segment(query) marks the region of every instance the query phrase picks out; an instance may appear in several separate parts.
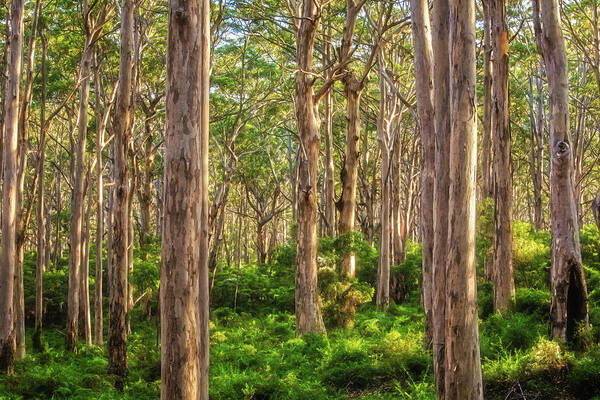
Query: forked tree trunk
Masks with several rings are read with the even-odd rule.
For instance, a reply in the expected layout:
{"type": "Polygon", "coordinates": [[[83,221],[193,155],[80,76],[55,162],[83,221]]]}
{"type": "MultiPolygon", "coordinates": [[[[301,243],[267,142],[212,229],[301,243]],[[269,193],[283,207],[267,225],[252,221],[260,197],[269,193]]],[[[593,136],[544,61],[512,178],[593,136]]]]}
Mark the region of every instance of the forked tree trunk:
{"type": "Polygon", "coordinates": [[[24,4],[23,0],[12,0],[11,6],[10,55],[4,105],[5,109],[4,117],[5,121],[3,148],[3,179],[2,202],[2,239],[0,257],[0,290],[3,294],[0,298],[0,372],[12,375],[14,368],[15,347],[14,310],[13,300],[16,259],[16,216],[17,156],[19,112],[19,86],[21,75],[23,36],[23,24],[24,4]]]}
{"type": "Polygon", "coordinates": [[[573,148],[569,128],[569,107],[567,59],[564,40],[561,28],[558,0],[534,0],[533,5],[534,25],[536,40],[544,61],[548,78],[550,117],[550,204],[551,208],[550,213],[553,236],[552,249],[551,292],[551,331],[554,339],[564,342],[573,338],[580,324],[589,330],[587,288],[582,264],[578,229],[577,210],[575,195],[573,148]]]}
{"type": "Polygon", "coordinates": [[[446,352],[445,395],[447,399],[483,400],[483,391],[479,344],[475,252],[476,200],[476,158],[477,154],[476,111],[475,0],[451,0],[450,5],[449,41],[450,61],[450,118],[451,124],[450,155],[450,183],[449,199],[446,304],[446,352]]]}
{"type": "Polygon", "coordinates": [[[450,95],[449,84],[449,60],[448,43],[449,5],[448,0],[436,0],[433,9],[433,28],[432,41],[435,64],[434,75],[435,152],[434,207],[433,211],[434,223],[433,277],[433,358],[436,393],[437,400],[445,400],[446,340],[445,336],[446,320],[446,273],[448,222],[449,180],[450,121],[449,112],[449,99],[450,95]]]}
{"type": "Polygon", "coordinates": [[[299,336],[309,332],[325,332],[320,306],[317,282],[317,224],[318,220],[317,205],[317,174],[320,142],[318,112],[313,95],[314,78],[312,74],[313,54],[315,36],[322,12],[314,1],[305,0],[302,4],[302,12],[296,36],[297,45],[296,56],[297,71],[295,81],[296,115],[301,150],[298,155],[297,208],[297,248],[295,304],[296,320],[296,335],[299,336]]]}
{"type": "Polygon", "coordinates": [[[425,314],[425,327],[424,346],[429,347],[433,337],[432,331],[433,327],[432,313],[433,295],[432,265],[433,261],[434,233],[433,213],[434,201],[435,155],[434,111],[433,100],[433,55],[428,2],[424,0],[411,0],[411,13],[414,49],[414,56],[418,118],[418,122],[421,138],[421,193],[420,216],[422,251],[422,280],[423,302],[425,314]]]}
{"type": "Polygon", "coordinates": [[[160,291],[162,356],[161,375],[161,399],[186,400],[208,400],[209,336],[208,259],[208,150],[209,116],[210,36],[210,2],[206,0],[194,0],[190,1],[170,0],[167,69],[166,114],[166,149],[165,158],[161,285],[160,291]]]}
{"type": "Polygon", "coordinates": [[[131,113],[132,103],[133,45],[134,23],[133,25],[134,5],[133,0],[123,0],[121,14],[119,84],[115,106],[113,126],[114,134],[114,177],[115,183],[114,190],[111,247],[111,273],[109,277],[109,330],[107,339],[109,360],[108,367],[108,372],[117,376],[115,383],[116,388],[122,389],[128,372],[127,353],[128,276],[129,214],[129,198],[130,188],[129,183],[128,150],[132,127],[132,117],[131,113]]]}
{"type": "Polygon", "coordinates": [[[509,112],[509,84],[508,80],[509,68],[509,43],[505,0],[497,0],[489,4],[492,23],[493,61],[493,97],[492,112],[493,148],[494,200],[495,204],[494,221],[494,246],[492,274],[492,280],[494,287],[494,311],[501,313],[507,311],[515,296],[515,287],[513,274],[512,233],[512,192],[511,139],[509,112]]]}

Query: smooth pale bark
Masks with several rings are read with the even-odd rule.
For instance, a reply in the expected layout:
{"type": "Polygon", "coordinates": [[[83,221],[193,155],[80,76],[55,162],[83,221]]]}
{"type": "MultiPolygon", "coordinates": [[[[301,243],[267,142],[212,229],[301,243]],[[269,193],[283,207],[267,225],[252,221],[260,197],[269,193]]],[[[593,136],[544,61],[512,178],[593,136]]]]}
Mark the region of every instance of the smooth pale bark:
{"type": "Polygon", "coordinates": [[[317,282],[317,226],[318,220],[317,197],[317,176],[320,141],[318,112],[313,93],[314,78],[312,74],[313,55],[315,36],[321,16],[321,10],[314,1],[305,0],[302,4],[302,11],[296,34],[296,60],[297,70],[295,78],[295,93],[297,125],[301,150],[298,154],[297,197],[297,250],[295,290],[296,336],[311,332],[321,333],[325,331],[320,305],[317,282]]]}
{"type": "Polygon", "coordinates": [[[436,395],[438,400],[445,400],[445,376],[446,364],[445,360],[446,298],[446,266],[448,223],[449,175],[450,126],[449,107],[449,62],[448,43],[449,5],[448,0],[436,0],[433,9],[433,28],[432,41],[435,67],[434,72],[435,159],[434,202],[433,216],[434,220],[434,243],[432,276],[433,274],[433,354],[436,395]]]}
{"type": "Polygon", "coordinates": [[[533,193],[533,206],[534,210],[533,223],[537,230],[542,230],[544,223],[542,204],[543,163],[543,108],[542,87],[542,82],[540,78],[536,78],[538,99],[537,103],[538,107],[537,116],[534,110],[534,98],[533,83],[534,77],[529,77],[529,84],[530,144],[530,171],[532,179],[533,193]]]}
{"type": "MultiPolygon", "coordinates": [[[[325,125],[324,129],[325,137],[325,169],[324,173],[325,187],[323,203],[325,224],[325,235],[331,237],[335,237],[336,233],[336,223],[335,192],[334,159],[333,136],[333,88],[326,95],[324,99],[325,117],[325,125]]],[[[325,57],[324,61],[325,65],[331,64],[332,53],[331,55],[332,45],[328,43],[325,46],[325,57]]],[[[326,39],[331,41],[331,27],[327,26],[327,32],[326,39]]]]}
{"type": "Polygon", "coordinates": [[[24,251],[27,227],[31,216],[32,207],[34,203],[35,192],[37,188],[36,182],[38,170],[36,170],[31,188],[29,205],[24,208],[24,188],[27,169],[29,138],[29,121],[31,101],[33,89],[34,68],[38,21],[40,12],[41,0],[36,0],[32,21],[25,77],[25,86],[23,90],[19,112],[18,176],[17,191],[17,241],[16,245],[17,261],[15,269],[15,285],[14,289],[16,342],[16,359],[20,360],[25,358],[25,318],[23,272],[24,251]]]}
{"type": "Polygon", "coordinates": [[[389,108],[389,99],[388,93],[384,79],[382,75],[384,67],[382,60],[382,52],[378,56],[379,89],[380,91],[380,108],[377,121],[377,135],[382,157],[381,170],[381,225],[380,238],[379,261],[377,273],[376,304],[384,310],[389,306],[390,296],[390,270],[392,258],[392,229],[391,225],[392,221],[392,211],[397,207],[393,207],[391,202],[392,192],[391,157],[391,143],[390,126],[393,119],[390,115],[387,119],[386,115],[389,108]]]}
{"type": "Polygon", "coordinates": [[[479,345],[475,248],[476,206],[476,159],[477,155],[476,108],[475,0],[451,0],[450,5],[449,41],[450,61],[450,122],[451,126],[450,151],[450,179],[448,227],[446,306],[446,352],[445,395],[447,399],[483,400],[483,389],[479,345]]]}
{"type": "Polygon", "coordinates": [[[208,260],[208,146],[209,124],[210,26],[210,2],[206,0],[181,1],[170,0],[167,67],[165,160],[161,284],[161,363],[161,399],[186,400],[208,400],[209,336],[208,260]]]}
{"type": "Polygon", "coordinates": [[[47,66],[46,67],[47,44],[44,36],[42,34],[42,78],[41,99],[40,122],[40,143],[38,159],[38,185],[37,224],[38,228],[37,237],[36,278],[36,296],[35,319],[35,330],[33,338],[33,346],[38,351],[42,350],[43,289],[43,275],[47,262],[46,256],[47,240],[48,241],[45,218],[45,192],[44,187],[45,165],[46,137],[45,122],[46,100],[47,66]]]}
{"type": "Polygon", "coordinates": [[[96,249],[95,297],[94,298],[94,344],[98,346],[103,346],[103,306],[102,301],[103,279],[103,249],[102,245],[104,230],[103,201],[103,175],[102,171],[104,166],[103,162],[102,151],[104,144],[104,119],[98,117],[101,115],[100,100],[101,87],[99,69],[97,62],[97,53],[96,55],[94,69],[94,76],[96,96],[95,108],[96,122],[96,167],[96,185],[97,189],[96,198],[96,239],[95,243],[96,249]]]}
{"type": "Polygon", "coordinates": [[[411,0],[411,14],[414,49],[414,60],[418,117],[418,122],[421,138],[421,193],[420,216],[422,251],[422,282],[423,302],[425,314],[425,327],[424,346],[429,347],[433,337],[432,331],[433,327],[432,315],[433,293],[432,265],[433,261],[434,233],[433,215],[434,199],[435,145],[433,90],[433,55],[428,2],[424,0],[411,0]]]}
{"type": "MultiPolygon", "coordinates": [[[[345,160],[343,168],[341,172],[341,182],[342,190],[339,205],[340,211],[338,225],[338,232],[340,235],[354,231],[354,226],[356,207],[356,195],[358,175],[359,155],[360,125],[360,102],[363,86],[353,75],[350,75],[343,80],[346,100],[346,137],[345,160]]],[[[355,256],[352,252],[343,256],[341,262],[341,271],[344,276],[349,279],[354,279],[356,270],[355,256]]]]}
{"type": "MultiPolygon", "coordinates": [[[[492,62],[492,53],[491,16],[491,8],[496,0],[482,0],[483,18],[483,33],[484,37],[483,52],[484,57],[483,90],[483,118],[482,131],[481,172],[481,198],[484,200],[493,196],[493,172],[492,168],[493,158],[492,147],[493,149],[492,128],[492,97],[493,93],[492,78],[493,65],[492,62]]],[[[486,279],[489,279],[488,273],[491,263],[487,262],[485,266],[486,270],[486,279]]]]}
{"type": "Polygon", "coordinates": [[[558,0],[533,0],[534,27],[537,44],[543,58],[548,79],[550,116],[550,213],[553,236],[552,247],[551,291],[551,331],[554,339],[564,342],[572,339],[580,324],[589,330],[587,288],[582,264],[579,237],[575,194],[573,148],[569,127],[569,102],[567,60],[564,40],[561,28],[558,0]]]}
{"type": "Polygon", "coordinates": [[[494,286],[494,311],[501,313],[507,311],[510,305],[514,301],[515,289],[513,269],[512,232],[512,205],[513,201],[511,151],[511,136],[509,112],[509,83],[508,79],[509,69],[509,43],[505,0],[500,0],[489,3],[491,18],[493,57],[493,69],[492,82],[493,86],[492,107],[493,150],[494,198],[495,207],[494,218],[494,225],[492,281],[494,286]]]}
{"type": "Polygon", "coordinates": [[[87,131],[89,90],[90,86],[89,78],[91,59],[93,52],[91,41],[92,39],[88,34],[80,63],[80,74],[82,78],[79,92],[78,131],[75,145],[75,164],[73,170],[73,185],[71,203],[70,232],[69,274],[69,284],[67,314],[67,325],[65,342],[67,350],[77,352],[78,324],[80,291],[81,283],[81,258],[83,227],[83,212],[85,175],[85,151],[87,131]]]}
{"type": "Polygon", "coordinates": [[[2,214],[2,238],[0,258],[0,290],[3,294],[0,298],[0,373],[12,374],[14,369],[15,348],[14,309],[13,299],[16,262],[16,234],[17,166],[18,127],[19,121],[19,86],[21,75],[23,36],[23,24],[24,2],[20,0],[13,0],[11,4],[10,56],[4,104],[4,114],[3,167],[2,214]]]}
{"type": "MultiPolygon", "coordinates": [[[[89,237],[90,224],[89,215],[89,205],[84,214],[84,219],[82,233],[81,266],[81,279],[80,298],[79,302],[80,306],[80,320],[81,328],[84,339],[86,345],[90,346],[92,343],[91,320],[89,296],[89,237]]],[[[89,181],[89,174],[86,180],[89,181]]]]}
{"type": "Polygon", "coordinates": [[[128,274],[129,214],[129,197],[130,189],[129,185],[128,152],[132,126],[132,119],[131,110],[132,106],[133,44],[134,26],[133,22],[134,8],[134,0],[123,0],[121,11],[119,84],[115,106],[113,123],[114,141],[114,182],[113,217],[111,235],[111,272],[109,276],[109,328],[107,340],[108,350],[108,372],[117,376],[115,383],[116,388],[122,389],[126,377],[128,373],[127,354],[128,274]]]}

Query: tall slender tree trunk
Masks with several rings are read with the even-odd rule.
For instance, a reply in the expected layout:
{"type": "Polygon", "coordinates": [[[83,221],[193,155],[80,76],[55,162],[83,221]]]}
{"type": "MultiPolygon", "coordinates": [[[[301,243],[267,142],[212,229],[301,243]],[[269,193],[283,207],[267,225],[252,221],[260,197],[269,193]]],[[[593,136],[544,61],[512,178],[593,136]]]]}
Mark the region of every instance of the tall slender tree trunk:
{"type": "Polygon", "coordinates": [[[553,236],[552,247],[551,291],[551,326],[552,336],[557,340],[565,342],[572,339],[580,323],[585,329],[589,329],[588,314],[588,300],[586,283],[581,258],[575,195],[573,148],[569,127],[569,107],[567,61],[565,45],[561,27],[558,0],[533,0],[534,29],[537,43],[545,64],[548,79],[550,114],[550,141],[549,146],[551,150],[550,169],[550,212],[553,236]]]}
{"type": "Polygon", "coordinates": [[[446,326],[446,267],[447,261],[449,186],[450,182],[449,171],[450,128],[449,105],[450,92],[449,79],[449,71],[450,67],[448,45],[449,4],[448,0],[436,0],[433,9],[433,28],[432,41],[435,64],[434,73],[434,106],[435,128],[435,147],[434,216],[434,224],[433,277],[433,358],[436,394],[438,400],[445,400],[446,342],[445,332],[446,326]]]}
{"type": "MultiPolygon", "coordinates": [[[[81,275],[80,302],[80,321],[82,325],[82,331],[85,343],[89,346],[92,344],[91,321],[89,295],[89,243],[90,233],[89,205],[83,207],[85,208],[82,235],[81,264],[81,275]]],[[[89,181],[89,175],[86,181],[89,181]]]]}
{"type": "Polygon", "coordinates": [[[428,2],[424,0],[411,0],[411,13],[414,48],[414,56],[418,117],[418,124],[421,136],[421,194],[420,215],[422,250],[422,280],[423,302],[425,313],[425,331],[424,344],[428,348],[433,338],[433,322],[432,318],[433,298],[433,271],[434,225],[433,220],[435,165],[435,140],[433,94],[433,55],[428,2]]]}
{"type": "Polygon", "coordinates": [[[78,132],[75,147],[75,160],[71,206],[70,231],[69,276],[69,285],[67,315],[66,344],[66,350],[77,352],[78,324],[80,291],[81,283],[81,260],[83,221],[84,188],[85,180],[84,172],[85,162],[85,152],[88,118],[88,106],[90,83],[89,76],[93,51],[91,38],[88,34],[80,63],[80,74],[82,78],[79,93],[78,132]]]}
{"type": "Polygon", "coordinates": [[[451,128],[450,151],[450,183],[449,199],[446,304],[446,350],[445,395],[447,399],[483,400],[483,391],[479,344],[475,252],[476,203],[476,160],[477,152],[476,113],[475,0],[451,0],[450,5],[449,41],[450,61],[450,118],[451,128]]]}
{"type": "MultiPolygon", "coordinates": [[[[496,0],[482,0],[484,44],[483,47],[484,63],[483,102],[483,118],[481,164],[481,198],[484,200],[493,196],[493,173],[492,169],[493,159],[493,155],[492,150],[493,146],[492,129],[492,100],[493,92],[492,77],[493,69],[492,56],[493,48],[491,30],[491,8],[496,0]]],[[[492,265],[487,262],[486,269],[487,276],[487,269],[492,265]]]]}
{"type": "MultiPolygon", "coordinates": [[[[356,208],[356,194],[358,177],[359,155],[360,125],[360,100],[362,92],[362,84],[351,74],[343,80],[346,100],[347,101],[346,108],[346,139],[345,160],[341,175],[342,191],[339,205],[340,211],[338,226],[338,234],[342,234],[354,232],[354,227],[356,208]]],[[[355,256],[352,252],[343,256],[341,262],[341,269],[342,275],[349,279],[353,279],[356,271],[355,256]]]]}
{"type": "Polygon", "coordinates": [[[123,0],[121,9],[119,87],[118,87],[113,124],[114,136],[114,180],[115,178],[111,248],[111,273],[109,277],[109,329],[107,341],[109,357],[108,372],[117,376],[116,387],[122,389],[126,377],[128,373],[127,356],[128,272],[129,220],[130,215],[128,210],[130,189],[129,174],[127,159],[132,127],[132,119],[131,112],[132,104],[133,42],[134,26],[133,22],[134,8],[133,0],[123,0]]]}
{"type": "MultiPolygon", "coordinates": [[[[333,238],[336,234],[336,228],[335,187],[334,164],[333,131],[333,87],[326,95],[324,99],[325,117],[325,184],[325,198],[323,202],[325,211],[325,235],[333,238]]],[[[325,52],[325,65],[330,65],[332,56],[331,53],[331,45],[327,42],[325,52]]],[[[331,40],[331,27],[327,25],[326,36],[327,40],[331,40]]]]}
{"type": "Polygon", "coordinates": [[[312,75],[313,53],[315,36],[322,12],[314,1],[304,0],[302,4],[302,12],[296,36],[297,45],[296,56],[297,71],[295,78],[296,116],[299,134],[300,148],[298,157],[297,204],[297,254],[295,287],[296,336],[311,332],[324,332],[325,328],[321,313],[317,281],[317,224],[318,220],[317,205],[317,174],[320,142],[318,112],[313,93],[314,80],[312,75]]]}
{"type": "Polygon", "coordinates": [[[494,219],[494,248],[492,274],[492,279],[494,287],[494,310],[501,313],[507,311],[515,296],[515,287],[513,273],[512,240],[512,193],[511,136],[509,110],[509,84],[508,80],[509,66],[509,43],[505,0],[490,2],[490,8],[492,31],[493,57],[493,95],[492,110],[493,148],[494,200],[495,204],[494,219]]]}
{"type": "Polygon", "coordinates": [[[186,400],[208,400],[209,336],[208,261],[208,146],[209,124],[210,26],[210,2],[206,0],[194,0],[185,2],[170,0],[167,69],[165,177],[164,184],[164,212],[161,281],[161,320],[162,358],[161,375],[162,379],[161,399],[186,400]]]}
{"type": "Polygon", "coordinates": [[[14,282],[17,256],[16,251],[16,234],[17,166],[18,127],[19,123],[19,86],[21,75],[23,36],[23,24],[24,4],[23,0],[12,0],[11,4],[10,55],[4,105],[4,117],[5,123],[3,147],[2,231],[2,239],[0,257],[0,290],[3,294],[0,298],[0,372],[12,375],[14,368],[15,349],[14,308],[13,300],[14,290],[14,282]]]}
{"type": "Polygon", "coordinates": [[[94,300],[94,344],[98,346],[103,346],[103,304],[102,300],[103,282],[103,237],[104,233],[103,194],[103,161],[102,152],[104,144],[104,131],[105,127],[104,120],[100,105],[100,95],[102,86],[100,80],[99,67],[96,54],[94,69],[94,79],[96,95],[95,111],[96,121],[96,149],[95,147],[97,161],[96,168],[96,184],[97,188],[96,207],[96,242],[95,240],[96,252],[95,293],[94,300]]]}
{"type": "Polygon", "coordinates": [[[38,188],[37,221],[38,228],[37,237],[36,288],[35,329],[33,340],[33,345],[36,350],[40,351],[43,347],[42,342],[43,295],[43,275],[47,262],[46,258],[47,236],[45,217],[46,210],[44,185],[45,167],[46,137],[45,123],[46,97],[47,65],[46,67],[47,45],[44,35],[42,34],[42,82],[41,93],[40,128],[40,140],[38,160],[38,188]]]}

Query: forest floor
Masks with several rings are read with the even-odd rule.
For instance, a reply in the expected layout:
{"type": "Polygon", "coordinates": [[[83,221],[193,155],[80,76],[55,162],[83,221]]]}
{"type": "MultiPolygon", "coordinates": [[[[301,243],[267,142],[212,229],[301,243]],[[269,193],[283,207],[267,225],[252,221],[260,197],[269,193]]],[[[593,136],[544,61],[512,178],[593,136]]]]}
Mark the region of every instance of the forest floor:
{"type": "MultiPolygon", "coordinates": [[[[319,287],[328,335],[295,336],[294,298],[295,244],[284,245],[275,251],[270,264],[221,265],[217,271],[211,296],[210,398],[216,400],[233,400],[428,399],[435,399],[431,353],[423,348],[423,311],[419,303],[420,246],[409,242],[404,263],[391,269],[396,281],[402,281],[404,297],[400,305],[392,303],[387,313],[377,311],[372,302],[378,255],[375,247],[361,239],[339,236],[336,240],[323,238],[319,242],[319,287]],[[357,279],[353,282],[340,281],[335,271],[337,263],[351,245],[357,257],[357,279]],[[360,304],[352,329],[339,328],[340,320],[348,317],[341,307],[345,297],[360,304]]],[[[517,289],[514,307],[502,316],[492,312],[492,286],[479,278],[478,297],[480,342],[485,398],[489,400],[577,400],[600,399],[600,235],[595,227],[587,226],[579,232],[590,302],[590,330],[580,329],[568,347],[549,340],[550,295],[547,273],[550,260],[550,234],[533,230],[528,224],[516,223],[514,240],[514,264],[517,289]]],[[[78,354],[64,353],[64,322],[68,275],[68,254],[44,273],[45,351],[34,352],[31,345],[32,328],[27,328],[27,358],[16,363],[14,377],[0,376],[0,400],[71,399],[158,399],[160,395],[160,352],[157,324],[160,243],[134,250],[134,270],[130,280],[137,293],[150,293],[131,311],[131,332],[128,343],[129,376],[123,393],[113,389],[113,377],[107,374],[107,348],[81,345],[78,354]]],[[[33,311],[35,303],[35,254],[27,253],[24,267],[25,309],[33,311]]],[[[478,275],[482,276],[485,257],[491,242],[480,227],[477,241],[478,275]]],[[[90,277],[94,276],[95,266],[92,246],[90,277]]],[[[28,325],[32,324],[32,314],[27,313],[28,325]]],[[[94,286],[90,278],[91,298],[94,286]]]]}
{"type": "MultiPolygon", "coordinates": [[[[294,332],[294,316],[287,313],[268,314],[260,318],[222,308],[213,313],[211,324],[211,350],[210,387],[211,399],[431,399],[435,398],[430,354],[422,349],[423,333],[422,311],[418,304],[392,305],[388,314],[377,312],[370,304],[358,311],[354,329],[330,329],[327,336],[309,335],[296,339],[294,332]]],[[[590,399],[600,395],[600,348],[596,346],[584,353],[564,349],[545,337],[546,323],[537,317],[535,307],[546,302],[536,291],[520,291],[521,311],[504,316],[492,315],[481,321],[481,348],[486,399],[590,399]]],[[[47,351],[34,353],[28,343],[28,357],[17,363],[14,377],[0,378],[0,399],[158,399],[160,392],[160,350],[157,343],[155,323],[141,320],[132,323],[132,333],[129,337],[129,379],[123,394],[114,390],[107,369],[106,351],[96,347],[81,346],[78,355],[69,354],[62,351],[64,337],[61,330],[49,328],[45,333],[47,351]]]]}

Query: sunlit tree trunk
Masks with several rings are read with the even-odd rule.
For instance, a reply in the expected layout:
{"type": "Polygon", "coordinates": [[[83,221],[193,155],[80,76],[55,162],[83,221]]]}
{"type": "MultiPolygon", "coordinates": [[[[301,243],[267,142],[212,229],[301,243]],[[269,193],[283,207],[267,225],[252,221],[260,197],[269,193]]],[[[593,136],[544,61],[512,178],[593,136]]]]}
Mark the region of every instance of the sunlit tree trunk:
{"type": "Polygon", "coordinates": [[[1,265],[0,272],[0,324],[0,372],[9,374],[13,374],[14,366],[15,350],[14,307],[13,303],[16,256],[16,216],[17,156],[19,113],[19,86],[21,75],[23,36],[23,24],[24,2],[20,0],[12,0],[11,6],[10,55],[4,105],[4,118],[5,124],[3,146],[3,179],[2,202],[2,238],[0,258],[1,265]]]}
{"type": "Polygon", "coordinates": [[[445,395],[447,399],[483,400],[483,391],[479,344],[475,252],[476,200],[476,158],[477,152],[476,113],[475,0],[451,0],[450,5],[449,41],[450,61],[450,121],[451,127],[450,150],[450,182],[449,199],[446,303],[446,350],[445,395]]]}
{"type": "Polygon", "coordinates": [[[565,342],[572,339],[580,324],[589,329],[588,314],[588,300],[586,283],[582,264],[578,230],[577,207],[575,199],[573,147],[569,127],[569,102],[567,60],[564,40],[561,28],[558,0],[534,0],[533,5],[534,25],[536,40],[544,61],[548,78],[550,117],[550,209],[550,213],[553,236],[552,247],[551,292],[551,331],[554,339],[565,342]]]}
{"type": "Polygon", "coordinates": [[[210,2],[206,0],[194,0],[190,1],[170,0],[167,69],[166,124],[166,142],[164,190],[164,216],[162,242],[161,294],[161,353],[162,357],[161,374],[161,399],[186,400],[208,400],[209,336],[208,259],[208,150],[209,116],[210,36],[210,2]]]}
{"type": "Polygon", "coordinates": [[[130,189],[128,161],[128,151],[132,128],[132,118],[131,114],[132,102],[133,50],[133,26],[134,4],[133,0],[123,0],[121,12],[119,84],[115,106],[113,123],[114,139],[114,181],[113,218],[111,236],[111,272],[109,276],[109,328],[107,341],[108,347],[108,372],[117,376],[115,384],[117,388],[122,388],[128,372],[127,354],[128,274],[129,218],[129,197],[130,189]]]}
{"type": "Polygon", "coordinates": [[[317,106],[314,101],[312,67],[315,35],[320,18],[320,11],[314,1],[305,0],[302,4],[302,12],[296,36],[297,45],[296,56],[297,71],[295,81],[296,115],[301,150],[298,161],[297,220],[298,224],[295,303],[296,319],[296,335],[312,332],[324,332],[325,328],[321,313],[317,282],[317,224],[318,220],[317,205],[317,175],[320,139],[317,106]]]}
{"type": "Polygon", "coordinates": [[[449,5],[448,0],[436,0],[433,9],[433,24],[432,41],[435,64],[434,73],[434,98],[435,134],[435,170],[434,193],[434,239],[433,262],[433,305],[432,309],[433,323],[433,358],[436,394],[438,400],[445,400],[446,340],[445,336],[446,322],[446,276],[448,224],[449,178],[450,122],[449,113],[449,72],[450,68],[448,46],[449,34],[448,30],[449,18],[449,5]]]}
{"type": "Polygon", "coordinates": [[[46,101],[47,65],[46,67],[47,45],[44,35],[41,35],[42,39],[42,61],[41,71],[42,75],[41,90],[40,131],[40,140],[38,162],[38,183],[37,224],[38,228],[37,237],[36,283],[35,331],[33,338],[33,345],[36,350],[42,350],[43,346],[42,331],[43,307],[43,275],[47,262],[47,240],[49,240],[46,227],[47,223],[46,218],[44,181],[45,171],[46,131],[44,128],[45,123],[46,101]]]}
{"type": "Polygon", "coordinates": [[[422,253],[422,280],[423,302],[425,313],[425,345],[428,347],[433,337],[432,331],[433,327],[432,314],[433,292],[432,268],[434,240],[433,212],[434,202],[435,146],[433,92],[433,55],[428,2],[424,0],[411,0],[411,13],[414,49],[414,58],[418,116],[418,122],[421,138],[421,195],[420,214],[422,253]]]}
{"type": "Polygon", "coordinates": [[[505,0],[500,0],[489,3],[492,25],[493,65],[492,127],[493,133],[493,147],[494,201],[495,205],[494,220],[494,249],[492,275],[492,280],[494,287],[494,310],[501,313],[507,311],[515,296],[515,289],[513,273],[512,235],[513,201],[511,153],[511,135],[509,113],[509,84],[508,80],[509,68],[509,43],[505,0]]]}

